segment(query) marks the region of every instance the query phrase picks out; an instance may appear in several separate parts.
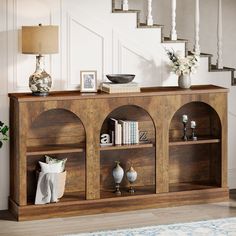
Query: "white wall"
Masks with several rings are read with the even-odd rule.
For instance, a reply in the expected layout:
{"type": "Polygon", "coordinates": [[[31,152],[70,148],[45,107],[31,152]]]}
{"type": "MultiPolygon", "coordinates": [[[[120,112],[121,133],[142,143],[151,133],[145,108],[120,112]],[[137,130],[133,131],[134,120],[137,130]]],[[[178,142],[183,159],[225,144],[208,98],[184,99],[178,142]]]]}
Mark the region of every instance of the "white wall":
{"type": "MultiPolygon", "coordinates": [[[[52,90],[78,89],[80,82],[79,75],[81,70],[97,70],[99,81],[105,80],[105,75],[109,73],[135,73],[137,82],[144,86],[171,85],[176,84],[177,78],[169,74],[166,64],[167,58],[165,54],[163,46],[172,48],[184,51],[184,43],[161,45],[161,33],[160,29],[136,29],[136,14],[111,14],[111,0],[1,0],[0,3],[0,84],[0,120],[8,122],[8,112],[9,110],[7,92],[29,91],[28,86],[28,78],[35,68],[35,60],[34,56],[28,55],[22,55],[20,51],[20,30],[22,25],[37,25],[38,23],[49,24],[56,24],[60,26],[60,54],[46,57],[47,71],[52,75],[54,83],[52,90]]],[[[8,144],[0,152],[0,209],[6,209],[9,192],[9,159],[8,144]]],[[[230,86],[230,78],[229,73],[213,73],[209,74],[207,71],[207,61],[203,59],[198,72],[193,78],[193,84],[216,82],[225,86],[230,86]]],[[[161,20],[157,23],[163,23],[167,24],[165,30],[168,35],[169,30],[170,18],[169,1],[154,1],[153,11],[155,20],[161,20]]],[[[146,4],[134,0],[130,0],[130,4],[132,8],[146,8],[146,4]]],[[[230,148],[230,158],[232,159],[234,149],[230,148]]],[[[145,19],[145,12],[142,15],[143,22],[145,19]]],[[[229,122],[234,123],[234,117],[229,122]]],[[[234,101],[233,96],[229,101],[234,101]]]]}
{"type": "MultiPolygon", "coordinates": [[[[9,113],[7,93],[8,92],[7,77],[7,33],[6,35],[7,27],[7,22],[6,18],[7,12],[7,6],[6,1],[2,1],[0,5],[0,69],[1,73],[0,74],[0,88],[1,86],[0,93],[0,120],[4,121],[8,121],[8,113],[9,113]]],[[[5,145],[1,151],[0,149],[0,209],[2,209],[6,208],[7,204],[7,198],[9,191],[9,162],[8,149],[8,145],[5,145]]]]}

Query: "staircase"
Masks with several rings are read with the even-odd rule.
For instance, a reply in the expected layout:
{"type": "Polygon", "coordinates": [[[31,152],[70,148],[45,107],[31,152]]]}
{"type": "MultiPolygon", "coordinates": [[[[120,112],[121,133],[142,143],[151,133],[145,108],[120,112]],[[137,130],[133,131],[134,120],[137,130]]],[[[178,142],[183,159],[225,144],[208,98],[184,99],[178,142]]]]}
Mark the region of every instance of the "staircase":
{"type": "MultiPolygon", "coordinates": [[[[193,84],[213,84],[229,88],[228,101],[229,101],[228,108],[228,117],[225,117],[229,123],[228,135],[229,157],[229,185],[231,188],[235,188],[235,156],[236,148],[234,144],[234,141],[236,137],[235,133],[236,115],[236,109],[235,105],[236,95],[236,77],[235,68],[223,67],[222,52],[222,5],[221,7],[222,0],[217,0],[218,4],[217,41],[217,62],[213,65],[213,56],[212,54],[200,52],[200,65],[196,74],[192,76],[192,80],[193,84]]],[[[185,39],[179,39],[175,31],[176,25],[176,0],[168,0],[171,1],[172,23],[170,37],[164,37],[164,26],[156,24],[155,23],[151,26],[144,23],[145,19],[141,22],[141,10],[130,10],[126,11],[122,10],[122,5],[117,4],[118,0],[112,0],[112,13],[137,14],[136,21],[137,31],[146,28],[150,28],[151,31],[157,29],[161,30],[161,40],[157,38],[155,39],[162,45],[166,47],[176,49],[175,45],[184,44],[183,50],[186,56],[187,55],[191,54],[189,46],[191,42],[185,39]],[[115,7],[115,2],[117,7],[115,7]]],[[[158,56],[162,58],[163,62],[160,68],[162,72],[162,81],[160,81],[159,85],[166,86],[170,86],[177,85],[177,79],[165,67],[168,63],[169,59],[165,58],[164,51],[163,54],[158,56]]],[[[199,40],[199,25],[200,15],[199,6],[200,0],[194,0],[196,4],[195,11],[196,9],[195,18],[195,42],[194,49],[200,49],[199,40]]],[[[155,79],[149,81],[150,86],[155,86],[155,79]]],[[[145,75],[151,70],[143,68],[145,75]]],[[[163,4],[159,9],[165,10],[170,8],[163,8],[163,4]]],[[[167,0],[162,0],[162,2],[166,6],[167,0]]],[[[157,0],[159,6],[161,0],[157,0]]],[[[124,14],[121,18],[125,18],[124,14]]],[[[204,12],[206,18],[206,12],[204,12]]],[[[143,32],[144,35],[147,32],[143,32]]],[[[122,70],[117,72],[123,72],[122,70]]],[[[211,34],[212,37],[215,37],[211,34]]]]}
{"type": "MultiPolygon", "coordinates": [[[[188,39],[181,39],[177,38],[176,27],[176,0],[172,0],[172,29],[170,33],[170,37],[165,37],[163,32],[164,26],[159,24],[154,23],[148,24],[148,17],[153,17],[149,14],[152,14],[152,8],[151,6],[152,0],[148,0],[148,15],[146,23],[142,22],[140,16],[141,10],[127,8],[128,6],[128,0],[121,2],[120,8],[116,8],[116,0],[112,0],[112,13],[136,14],[137,24],[137,29],[143,29],[148,28],[150,29],[155,28],[159,28],[161,31],[161,44],[166,44],[185,43],[185,55],[191,55],[191,53],[188,49],[188,39]],[[124,10],[123,5],[125,1],[126,6],[126,10],[124,10]]],[[[216,65],[212,64],[212,60],[213,54],[204,53],[200,52],[199,37],[199,20],[200,16],[199,5],[199,0],[194,0],[196,1],[195,24],[195,44],[194,49],[196,52],[196,48],[199,50],[201,58],[208,58],[208,72],[229,72],[231,75],[231,85],[236,87],[236,77],[235,73],[236,69],[222,66],[220,64],[216,65]]],[[[218,16],[218,56],[217,61],[222,61],[222,22],[222,10],[221,1],[223,0],[218,0],[219,6],[218,11],[219,9],[218,16]]]]}

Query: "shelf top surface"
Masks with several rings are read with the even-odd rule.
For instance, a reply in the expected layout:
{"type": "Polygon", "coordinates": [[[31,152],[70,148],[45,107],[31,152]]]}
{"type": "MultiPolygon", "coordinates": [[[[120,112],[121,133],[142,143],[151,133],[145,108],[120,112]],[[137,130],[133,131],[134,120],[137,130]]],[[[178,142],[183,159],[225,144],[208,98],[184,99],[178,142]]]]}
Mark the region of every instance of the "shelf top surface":
{"type": "Polygon", "coordinates": [[[34,96],[30,93],[9,93],[9,97],[17,100],[22,102],[33,101],[67,100],[88,99],[101,98],[99,99],[106,98],[129,97],[133,97],[154,96],[177,95],[199,94],[210,93],[227,93],[229,89],[213,85],[196,85],[191,87],[191,89],[182,89],[178,87],[151,87],[141,88],[141,92],[137,93],[122,93],[110,94],[103,92],[99,91],[96,93],[82,93],[78,91],[58,91],[52,92],[47,96],[43,97],[39,96],[34,96]]]}

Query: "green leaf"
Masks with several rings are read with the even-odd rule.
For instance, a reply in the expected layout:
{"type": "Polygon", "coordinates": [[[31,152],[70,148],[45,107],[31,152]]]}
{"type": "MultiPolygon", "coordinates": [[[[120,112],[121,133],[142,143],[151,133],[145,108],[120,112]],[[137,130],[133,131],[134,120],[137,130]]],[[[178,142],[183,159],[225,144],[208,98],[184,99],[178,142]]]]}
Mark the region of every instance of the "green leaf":
{"type": "Polygon", "coordinates": [[[1,131],[2,134],[5,135],[6,135],[7,131],[8,133],[9,128],[6,126],[4,126],[1,131]]]}

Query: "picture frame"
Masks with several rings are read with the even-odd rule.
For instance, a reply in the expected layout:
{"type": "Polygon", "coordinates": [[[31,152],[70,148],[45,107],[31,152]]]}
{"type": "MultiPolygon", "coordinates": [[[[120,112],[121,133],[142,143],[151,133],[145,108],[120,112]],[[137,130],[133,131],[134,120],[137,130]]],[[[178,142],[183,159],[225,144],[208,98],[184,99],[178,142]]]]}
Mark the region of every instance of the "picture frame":
{"type": "Polygon", "coordinates": [[[97,92],[97,72],[96,70],[92,70],[90,71],[80,71],[80,91],[83,92],[89,93],[90,92],[97,92]]]}

